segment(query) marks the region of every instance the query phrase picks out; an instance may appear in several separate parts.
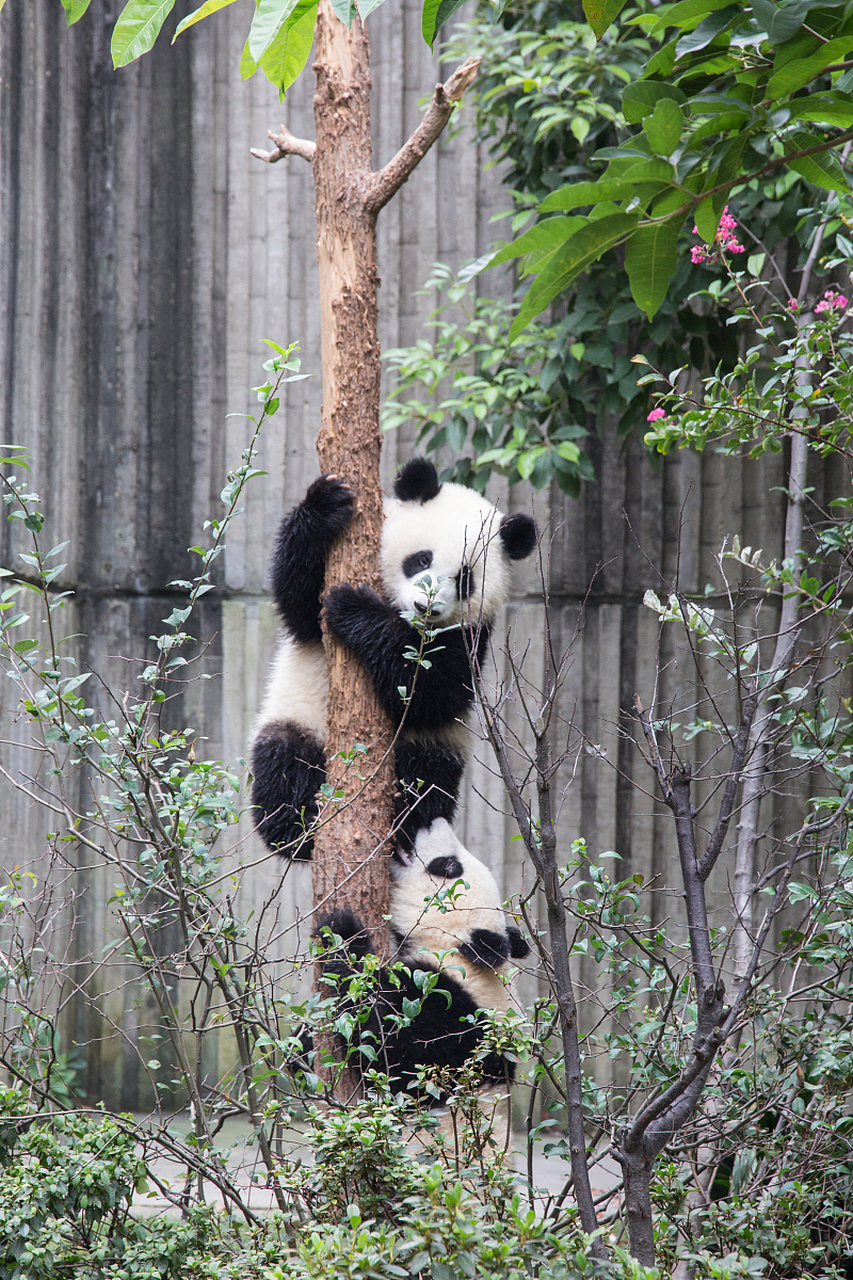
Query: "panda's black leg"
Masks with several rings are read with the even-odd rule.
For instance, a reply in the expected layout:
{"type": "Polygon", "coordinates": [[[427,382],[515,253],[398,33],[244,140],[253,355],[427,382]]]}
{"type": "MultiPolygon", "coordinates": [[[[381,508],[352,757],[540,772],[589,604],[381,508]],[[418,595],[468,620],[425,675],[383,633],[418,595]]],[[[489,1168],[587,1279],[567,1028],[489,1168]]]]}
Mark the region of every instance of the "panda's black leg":
{"type": "Polygon", "coordinates": [[[436,819],[443,818],[452,823],[456,810],[459,790],[465,762],[461,756],[432,742],[399,742],[396,751],[396,769],[399,791],[397,806],[398,839],[404,847],[413,848],[416,835],[420,830],[430,827],[436,819]]]}
{"type": "Polygon", "coordinates": [[[296,641],[321,641],[320,614],[320,598],[324,586],[327,551],[349,525],[354,511],[354,498],[348,487],[338,479],[321,477],[310,486],[304,499],[281,523],[273,552],[271,579],[272,593],[280,616],[296,641]]]}
{"type": "Polygon", "coordinates": [[[298,860],[311,859],[314,837],[306,833],[318,816],[317,792],[325,780],[325,757],[322,747],[313,736],[306,734],[291,723],[272,721],[264,725],[253,746],[251,763],[254,779],[252,790],[253,818],[257,829],[268,848],[298,860]]]}

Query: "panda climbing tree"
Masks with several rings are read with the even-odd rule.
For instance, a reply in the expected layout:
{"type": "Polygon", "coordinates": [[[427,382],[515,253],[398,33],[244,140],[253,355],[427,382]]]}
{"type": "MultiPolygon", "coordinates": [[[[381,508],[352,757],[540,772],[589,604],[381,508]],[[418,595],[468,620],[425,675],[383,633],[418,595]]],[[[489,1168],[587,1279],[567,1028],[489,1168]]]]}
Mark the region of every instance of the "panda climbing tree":
{"type": "MultiPolygon", "coordinates": [[[[348,28],[335,14],[328,0],[319,0],[315,33],[315,141],[295,139],[284,128],[273,137],[274,150],[253,154],[271,163],[293,154],[310,161],[314,172],[321,313],[323,395],[322,422],[316,445],[321,473],[343,477],[355,498],[347,533],[331,545],[325,576],[327,590],[347,581],[380,590],[378,555],[383,514],[379,472],[381,434],[379,426],[380,352],[377,331],[376,217],[439,136],[466,87],[472,83],[480,61],[470,59],[443,85],[437,86],[431,106],[413,135],[383,168],[373,171],[370,126],[370,68],[367,30],[357,18],[348,28]]],[[[332,900],[353,910],[366,923],[381,955],[387,952],[388,859],[386,842],[394,819],[394,769],[392,725],[363,666],[324,624],[323,636],[328,668],[327,786],[342,797],[335,816],[315,833],[313,877],[315,906],[321,908],[332,900]],[[355,744],[364,744],[367,754],[352,758],[355,744]]]]}

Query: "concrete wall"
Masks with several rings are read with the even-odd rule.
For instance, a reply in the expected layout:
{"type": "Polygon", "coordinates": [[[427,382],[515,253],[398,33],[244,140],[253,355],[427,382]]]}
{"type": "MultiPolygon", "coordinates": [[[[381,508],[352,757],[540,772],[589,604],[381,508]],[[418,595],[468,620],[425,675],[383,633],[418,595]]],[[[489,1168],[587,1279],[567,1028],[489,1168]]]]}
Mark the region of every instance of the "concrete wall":
{"type": "MultiPolygon", "coordinates": [[[[263,337],[299,342],[310,380],[292,385],[263,438],[259,462],[270,474],[252,484],[199,615],[198,670],[215,679],[194,682],[170,716],[197,729],[209,758],[243,756],[276,631],[264,587],[271,538],[282,513],[300,497],[317,470],[313,444],[320,417],[319,328],[310,167],[297,158],[266,167],[248,154],[282,118],[297,135],[312,135],[310,73],[279,103],[267,81],[241,82],[238,71],[246,8],[235,5],[119,73],[109,66],[109,39],[119,0],[94,0],[84,19],[67,32],[58,0],[9,0],[0,18],[0,334],[2,439],[27,446],[47,518],[47,543],[70,539],[61,586],[74,592],[62,615],[80,661],[119,691],[131,686],[178,594],[166,584],[194,573],[186,548],[199,540],[204,520],[220,514],[219,490],[246,443],[252,384],[262,381],[263,337]]],[[[679,573],[682,586],[697,588],[712,577],[711,557],[727,532],[779,554],[781,457],[748,466],[678,454],[653,470],[639,442],[592,440],[597,479],[577,502],[536,501],[551,553],[546,568],[556,645],[569,644],[580,623],[554,733],[572,744],[572,765],[564,768],[561,828],[567,838],[583,835],[593,851],[619,849],[625,870],[665,876],[673,853],[670,831],[636,750],[620,736],[620,713],[637,690],[650,699],[659,625],[640,600],[679,573]]],[[[496,234],[489,220],[504,202],[497,175],[464,129],[442,139],[379,219],[382,347],[413,342],[431,302],[418,292],[436,259],[458,266],[484,252],[496,234]]],[[[393,0],[371,17],[376,163],[385,162],[413,128],[441,70],[421,40],[418,5],[393,0]]],[[[104,996],[101,1007],[124,1036],[108,1033],[82,1002],[67,1002],[75,1038],[89,1045],[88,1090],[113,1105],[140,1106],[151,1100],[137,1048],[153,1011],[132,981],[104,996]]],[[[44,868],[45,835],[58,824],[31,799],[39,786],[13,686],[0,684],[0,766],[31,794],[0,783],[0,859],[44,868]]],[[[519,846],[485,748],[470,774],[459,834],[514,889],[523,881],[519,846]]],[[[79,924],[72,949],[84,968],[120,946],[108,910],[112,874],[91,866],[85,850],[63,844],[50,872],[75,896],[79,924]]],[[[542,586],[535,566],[524,565],[506,618],[511,644],[533,678],[542,656],[542,586]]],[[[295,867],[275,900],[282,955],[304,944],[310,889],[307,870],[295,867]]],[[[255,866],[243,889],[243,909],[257,908],[279,889],[280,870],[246,826],[233,850],[255,866]]],[[[411,453],[412,441],[399,431],[386,441],[385,476],[411,453]]],[[[15,564],[23,529],[0,528],[1,562],[15,564]]],[[[693,677],[670,664],[665,682],[689,690],[693,677]]],[[[583,982],[596,987],[594,967],[584,967],[583,982]]],[[[530,496],[517,490],[511,501],[530,506],[530,496]]],[[[194,6],[178,2],[171,23],[194,6]]],[[[487,277],[487,293],[507,286],[487,277]]]]}

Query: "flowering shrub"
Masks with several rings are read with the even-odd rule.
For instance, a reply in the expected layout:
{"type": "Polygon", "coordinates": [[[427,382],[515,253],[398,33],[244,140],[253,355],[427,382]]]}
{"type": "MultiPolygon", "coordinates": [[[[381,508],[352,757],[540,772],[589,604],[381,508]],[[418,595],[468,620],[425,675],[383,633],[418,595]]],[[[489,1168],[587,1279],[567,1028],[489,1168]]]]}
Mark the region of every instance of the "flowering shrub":
{"type": "Polygon", "coordinates": [[[823,298],[815,305],[814,310],[816,314],[823,313],[830,313],[843,311],[847,308],[848,300],[845,296],[830,289],[825,291],[823,298]]]}
{"type": "MultiPolygon", "coordinates": [[[[735,238],[734,233],[737,228],[737,221],[729,212],[728,205],[724,210],[716,233],[714,246],[708,246],[703,243],[693,246],[691,250],[691,262],[695,265],[707,262],[719,261],[719,253],[724,252],[738,254],[746,252],[744,246],[735,238]]],[[[699,228],[694,225],[692,234],[700,236],[699,228]]]]}

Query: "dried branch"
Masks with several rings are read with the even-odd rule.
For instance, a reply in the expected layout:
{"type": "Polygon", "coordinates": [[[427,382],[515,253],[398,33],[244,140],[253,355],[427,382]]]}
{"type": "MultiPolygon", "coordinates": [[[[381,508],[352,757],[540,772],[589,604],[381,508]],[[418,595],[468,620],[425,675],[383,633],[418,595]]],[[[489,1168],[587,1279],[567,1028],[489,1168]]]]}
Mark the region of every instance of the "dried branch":
{"type": "Polygon", "coordinates": [[[297,155],[312,163],[316,150],[316,145],[313,141],[294,137],[283,123],[278,133],[268,130],[268,136],[274,144],[274,148],[270,151],[251,148],[249,153],[258,159],[268,163],[274,163],[284,158],[288,155],[297,155]]]}
{"type": "Polygon", "coordinates": [[[481,58],[469,58],[455,70],[447,82],[436,86],[433,99],[422,121],[396,155],[382,169],[371,174],[365,196],[365,209],[374,214],[378,213],[408,178],[422,158],[439,137],[449,120],[454,108],[476,78],[481,62],[481,58]]]}
{"type": "Polygon", "coordinates": [[[750,734],[758,703],[758,693],[754,690],[744,701],[742,718],[732,755],[731,763],[728,771],[717,822],[708,844],[705,854],[699,865],[698,872],[700,880],[704,882],[710,873],[720,853],[729,825],[733,810],[738,787],[740,783],[750,738],[750,734]]]}

